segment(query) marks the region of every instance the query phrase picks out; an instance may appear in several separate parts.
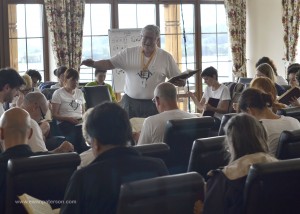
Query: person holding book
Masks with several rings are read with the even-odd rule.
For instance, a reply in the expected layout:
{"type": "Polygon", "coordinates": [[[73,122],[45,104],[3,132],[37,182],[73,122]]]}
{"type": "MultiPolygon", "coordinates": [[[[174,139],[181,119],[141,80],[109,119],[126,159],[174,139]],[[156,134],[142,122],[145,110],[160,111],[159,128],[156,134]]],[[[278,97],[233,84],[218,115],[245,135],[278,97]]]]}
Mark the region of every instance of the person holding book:
{"type": "Polygon", "coordinates": [[[228,146],[231,157],[230,163],[222,169],[213,170],[208,173],[210,177],[207,182],[206,189],[205,199],[204,203],[203,214],[238,213],[243,213],[243,196],[244,188],[248,172],[252,164],[261,163],[276,162],[277,159],[268,154],[267,135],[263,126],[253,117],[247,114],[238,114],[230,119],[225,126],[225,144],[228,146]]]}
{"type": "Polygon", "coordinates": [[[216,69],[214,67],[210,66],[202,71],[201,76],[204,80],[204,81],[207,85],[207,86],[200,101],[200,103],[192,92],[188,92],[188,94],[192,99],[197,107],[198,111],[204,111],[204,113],[207,111],[213,112],[213,116],[218,119],[219,123],[222,118],[223,114],[228,113],[229,104],[231,99],[230,94],[228,87],[224,85],[219,83],[218,78],[218,73],[216,69]],[[214,102],[210,102],[210,100],[212,101],[214,102]]]}
{"type": "Polygon", "coordinates": [[[300,64],[298,63],[292,63],[292,64],[288,66],[287,72],[287,76],[288,84],[289,85],[292,87],[299,86],[299,81],[296,77],[297,72],[300,71],[300,64]]]}
{"type": "Polygon", "coordinates": [[[62,214],[104,213],[109,214],[116,213],[121,184],[128,182],[160,176],[167,175],[168,171],[163,161],[159,159],[141,156],[135,149],[127,146],[132,137],[132,131],[128,116],[125,110],[121,108],[118,104],[111,102],[107,102],[94,107],[88,114],[86,120],[83,125],[83,134],[87,142],[91,145],[93,154],[96,158],[91,164],[75,172],[71,178],[65,192],[64,201],[76,201],[76,203],[70,204],[66,203],[62,204],[60,212],[62,214]]]}
{"type": "MultiPolygon", "coordinates": [[[[129,116],[129,118],[136,117],[147,117],[158,113],[156,108],[151,99],[155,88],[159,83],[164,82],[166,78],[171,78],[180,74],[180,71],[172,55],[158,47],[157,44],[159,43],[160,31],[159,27],[154,25],[147,25],[141,30],[142,41],[142,45],[130,48],[126,48],[110,59],[95,61],[91,59],[85,60],[80,64],[102,70],[110,70],[116,68],[122,69],[125,73],[125,83],[124,94],[121,101],[121,106],[125,109],[129,116]]],[[[179,86],[185,86],[185,80],[180,79],[173,83],[179,86]]]]}
{"type": "Polygon", "coordinates": [[[103,85],[107,86],[112,100],[114,102],[118,101],[116,99],[116,98],[115,94],[112,88],[112,86],[104,82],[106,78],[106,75],[107,71],[105,70],[96,69],[95,72],[95,76],[96,80],[92,82],[86,84],[85,86],[94,86],[103,85]]]}
{"type": "Polygon", "coordinates": [[[268,137],[267,145],[268,145],[270,154],[275,156],[277,150],[279,138],[282,131],[287,130],[291,131],[295,130],[300,129],[300,124],[298,120],[294,118],[286,116],[280,115],[275,114],[271,109],[273,102],[272,96],[263,92],[260,90],[253,88],[247,88],[242,94],[239,100],[239,111],[250,114],[260,121],[266,130],[268,137]]]}

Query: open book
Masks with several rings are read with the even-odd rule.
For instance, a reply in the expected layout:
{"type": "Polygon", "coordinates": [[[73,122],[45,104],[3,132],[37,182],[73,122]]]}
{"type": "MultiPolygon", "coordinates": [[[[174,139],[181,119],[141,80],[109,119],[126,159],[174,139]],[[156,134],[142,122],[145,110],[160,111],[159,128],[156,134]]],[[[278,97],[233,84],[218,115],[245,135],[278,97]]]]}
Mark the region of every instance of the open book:
{"type": "Polygon", "coordinates": [[[145,118],[143,118],[133,117],[135,118],[131,118],[130,121],[132,128],[132,132],[137,132],[135,133],[141,132],[142,127],[143,125],[143,121],[144,123],[145,118]]]}
{"type": "Polygon", "coordinates": [[[58,214],[60,210],[61,209],[52,209],[52,207],[46,202],[35,198],[25,193],[17,197],[20,199],[21,203],[29,214],[42,214],[40,213],[47,214],[58,214]]]}
{"type": "MultiPolygon", "coordinates": [[[[212,98],[211,97],[209,98],[207,103],[211,105],[211,106],[216,108],[218,106],[219,100],[220,99],[212,98]]],[[[206,109],[203,113],[203,116],[209,116],[213,117],[215,113],[216,112],[210,111],[206,111],[206,109]]]]}
{"type": "Polygon", "coordinates": [[[173,83],[171,84],[177,83],[175,82],[181,79],[184,79],[185,80],[192,76],[201,70],[199,69],[195,70],[187,70],[178,75],[174,77],[170,78],[168,82],[173,83]]]}
{"type": "Polygon", "coordinates": [[[300,88],[298,87],[292,87],[292,88],[288,90],[278,98],[278,102],[283,103],[287,105],[290,105],[290,103],[294,97],[295,98],[298,99],[300,96],[300,88]]]}

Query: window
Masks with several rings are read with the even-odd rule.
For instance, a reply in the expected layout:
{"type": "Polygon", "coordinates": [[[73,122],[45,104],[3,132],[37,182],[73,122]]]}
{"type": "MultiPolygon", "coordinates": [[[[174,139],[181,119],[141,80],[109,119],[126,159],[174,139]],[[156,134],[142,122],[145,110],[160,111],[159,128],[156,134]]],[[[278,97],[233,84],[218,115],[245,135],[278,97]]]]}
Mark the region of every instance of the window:
{"type": "MultiPolygon", "coordinates": [[[[85,17],[83,35],[82,60],[90,58],[97,60],[110,58],[109,46],[108,35],[108,31],[111,27],[110,15],[111,8],[110,4],[86,4],[85,9],[85,17]]],[[[94,80],[94,69],[82,66],[80,72],[80,82],[89,82],[94,80]]],[[[111,71],[107,71],[106,82],[111,84],[112,78],[111,71]]]]}
{"type": "Polygon", "coordinates": [[[43,5],[39,4],[8,4],[9,38],[9,44],[10,62],[10,66],[16,69],[21,73],[25,72],[29,69],[35,69],[39,71],[43,78],[44,74],[44,49],[43,44],[44,40],[43,31],[43,5]]]}
{"type": "Polygon", "coordinates": [[[200,4],[201,26],[201,30],[202,52],[202,69],[205,69],[206,67],[213,66],[218,70],[219,82],[233,81],[232,72],[232,68],[231,55],[227,29],[226,20],[225,8],[223,4],[200,4]]]}

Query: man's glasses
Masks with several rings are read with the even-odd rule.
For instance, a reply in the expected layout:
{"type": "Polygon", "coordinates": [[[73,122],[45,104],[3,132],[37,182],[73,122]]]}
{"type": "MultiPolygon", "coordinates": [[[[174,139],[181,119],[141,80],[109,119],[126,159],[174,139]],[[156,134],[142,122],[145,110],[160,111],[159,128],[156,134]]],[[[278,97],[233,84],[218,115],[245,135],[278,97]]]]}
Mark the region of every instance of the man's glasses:
{"type": "Polygon", "coordinates": [[[152,100],[153,103],[156,104],[156,99],[158,99],[158,97],[156,95],[152,100]]]}
{"type": "Polygon", "coordinates": [[[41,120],[44,120],[45,119],[45,115],[42,110],[41,106],[39,106],[40,111],[41,115],[41,120]]]}

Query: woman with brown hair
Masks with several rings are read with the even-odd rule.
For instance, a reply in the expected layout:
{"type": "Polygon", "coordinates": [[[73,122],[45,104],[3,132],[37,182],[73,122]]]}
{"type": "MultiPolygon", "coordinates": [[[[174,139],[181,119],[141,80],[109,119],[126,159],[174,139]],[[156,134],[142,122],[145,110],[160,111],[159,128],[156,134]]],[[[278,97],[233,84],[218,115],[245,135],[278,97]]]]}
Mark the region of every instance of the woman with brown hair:
{"type": "Polygon", "coordinates": [[[263,92],[271,95],[273,104],[272,106],[272,110],[275,114],[276,113],[278,109],[286,108],[287,107],[285,104],[281,103],[278,102],[277,98],[275,85],[269,78],[263,77],[259,77],[254,79],[253,79],[250,84],[250,88],[255,88],[260,90],[263,92]]]}

